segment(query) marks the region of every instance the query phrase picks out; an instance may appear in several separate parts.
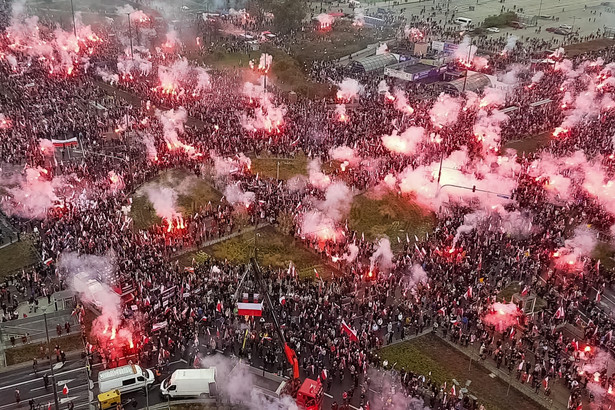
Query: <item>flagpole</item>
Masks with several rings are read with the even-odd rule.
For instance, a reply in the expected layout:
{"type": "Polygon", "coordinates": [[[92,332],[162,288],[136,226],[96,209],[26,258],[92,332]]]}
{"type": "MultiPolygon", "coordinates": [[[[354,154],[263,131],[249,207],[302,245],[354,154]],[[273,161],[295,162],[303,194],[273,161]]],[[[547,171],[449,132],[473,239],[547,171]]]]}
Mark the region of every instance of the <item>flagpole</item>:
{"type": "Polygon", "coordinates": [[[44,319],[46,334],[47,344],[47,348],[49,352],[49,364],[51,375],[53,386],[53,390],[55,405],[56,410],[60,410],[60,406],[58,398],[56,381],[52,364],[51,356],[50,343],[47,320],[47,315],[44,311],[44,319]]]}

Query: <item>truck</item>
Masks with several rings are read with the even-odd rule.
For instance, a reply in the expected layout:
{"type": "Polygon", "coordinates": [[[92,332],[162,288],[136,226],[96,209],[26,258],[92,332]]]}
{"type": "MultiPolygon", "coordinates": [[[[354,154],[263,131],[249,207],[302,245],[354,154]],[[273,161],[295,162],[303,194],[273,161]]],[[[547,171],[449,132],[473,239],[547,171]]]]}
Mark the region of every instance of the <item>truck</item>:
{"type": "Polygon", "coordinates": [[[98,376],[99,392],[108,392],[114,390],[118,390],[122,394],[136,391],[147,388],[153,384],[155,379],[154,373],[148,369],[143,369],[138,365],[131,364],[101,371],[98,376]]]}
{"type": "Polygon", "coordinates": [[[161,395],[164,399],[171,398],[213,398],[217,396],[216,379],[216,370],[213,366],[212,368],[194,369],[177,369],[161,383],[160,388],[161,395]]]}
{"type": "Polygon", "coordinates": [[[263,293],[268,304],[271,308],[271,314],[274,326],[277,333],[283,346],[284,354],[292,369],[292,379],[281,389],[281,395],[288,395],[294,398],[298,408],[302,410],[321,410],[324,391],[321,381],[307,378],[301,382],[298,361],[296,353],[287,343],[284,333],[281,329],[269,295],[267,291],[268,287],[264,284],[261,271],[255,257],[252,257],[251,263],[255,281],[263,293]]]}

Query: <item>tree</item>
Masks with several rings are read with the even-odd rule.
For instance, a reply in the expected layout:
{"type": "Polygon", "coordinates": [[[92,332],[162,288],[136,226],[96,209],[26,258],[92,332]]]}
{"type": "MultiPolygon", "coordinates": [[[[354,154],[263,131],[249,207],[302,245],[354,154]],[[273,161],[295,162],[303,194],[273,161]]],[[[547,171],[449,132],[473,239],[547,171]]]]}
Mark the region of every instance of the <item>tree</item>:
{"type": "Polygon", "coordinates": [[[302,0],[280,0],[275,3],[272,8],[272,11],[274,15],[274,25],[277,31],[281,34],[287,34],[294,30],[300,28],[307,14],[307,8],[306,3],[302,0]]]}

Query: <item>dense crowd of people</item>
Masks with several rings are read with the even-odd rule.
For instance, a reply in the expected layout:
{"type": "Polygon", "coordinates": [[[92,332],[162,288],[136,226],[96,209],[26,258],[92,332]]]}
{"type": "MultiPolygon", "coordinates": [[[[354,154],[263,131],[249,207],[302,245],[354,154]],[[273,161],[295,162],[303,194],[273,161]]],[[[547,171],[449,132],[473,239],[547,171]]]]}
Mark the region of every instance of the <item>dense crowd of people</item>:
{"type": "MultiPolygon", "coordinates": [[[[469,203],[453,201],[438,211],[435,229],[423,237],[397,239],[396,254],[389,266],[373,269],[379,243],[339,221],[336,227],[343,234],[326,237],[305,230],[301,219],[327,192],[310,178],[284,181],[260,176],[239,160],[241,154],[266,154],[289,158],[304,155],[330,165],[329,179],[346,183],[355,194],[382,187],[387,176],[433,163],[463,149],[474,166],[491,154],[474,132],[481,111],[468,103],[451,126],[435,125],[430,113],[442,90],[437,84],[407,83],[400,87],[413,114],[401,111],[379,92],[381,77],[370,73],[360,78],[365,90],[347,108],[348,122],[337,119],[333,98],[321,102],[302,97],[293,103],[273,84],[254,97],[241,92],[246,72],[237,70],[211,70],[211,88],[202,95],[160,93],[157,67],[170,65],[180,57],[173,53],[152,53],[152,71],[120,78],[112,93],[96,71],[79,66],[74,74],[51,73],[43,60],[28,59],[26,51],[11,49],[9,39],[3,36],[0,46],[20,60],[17,68],[5,58],[0,61],[0,153],[5,171],[13,165],[39,170],[37,179],[48,183],[62,179],[53,206],[35,214],[10,198],[14,185],[9,184],[3,207],[20,233],[36,233],[36,248],[47,263],[18,273],[6,281],[0,294],[4,320],[11,320],[20,300],[34,300],[70,286],[70,273],[56,267],[63,253],[114,255],[117,285],[134,287],[132,302],[123,306],[122,325],[132,329],[135,347],[118,347],[97,334],[87,335],[87,351],[106,368],[123,364],[124,357],[135,353],[142,364],[162,369],[177,356],[198,367],[204,355],[216,352],[242,357],[273,372],[285,373],[288,367],[270,315],[276,312],[289,345],[297,352],[303,377],[320,378],[328,392],[334,382],[345,388],[334,404],[386,407],[415,396],[431,408],[480,408],[469,396],[451,392],[442,381],[407,369],[393,369],[377,355],[381,347],[428,330],[456,344],[476,346],[481,359],[503,367],[546,397],[557,379],[570,391],[569,409],[576,408],[589,393],[607,395],[615,381],[600,362],[591,375],[583,369],[588,357],[582,348],[610,352],[615,323],[596,297],[610,287],[612,272],[587,255],[580,257],[580,267],[572,273],[554,263],[553,255],[580,225],[588,225],[607,238],[615,218],[598,199],[579,189],[572,198],[555,200],[531,172],[534,162],[543,156],[567,157],[582,149],[587,158],[602,158],[601,164],[612,177],[615,118],[611,109],[583,119],[562,138],[553,138],[538,151],[512,157],[520,169],[513,201],[505,205],[507,212],[516,212],[534,228],[517,234],[504,228],[501,216],[491,215],[460,236],[460,228],[475,211],[469,203]],[[267,289],[259,289],[254,280],[239,284],[249,265],[213,259],[182,266],[172,257],[260,223],[286,228],[297,244],[318,255],[334,274],[329,278],[309,277],[293,268],[263,267],[267,289]],[[168,220],[147,229],[136,229],[126,209],[136,189],[166,170],[178,168],[209,181],[221,191],[233,184],[255,195],[247,206],[238,206],[228,197],[183,216],[184,229],[167,229],[168,220]],[[512,284],[518,284],[521,302],[531,296],[544,303],[539,314],[519,317],[501,328],[483,319],[490,314],[497,295],[512,284]],[[413,152],[403,156],[386,148],[381,137],[412,126],[425,128],[427,135],[437,133],[440,142],[424,142],[413,152]],[[274,305],[265,307],[263,322],[235,315],[236,292],[269,293],[274,305]],[[160,110],[185,108],[188,117],[179,138],[192,149],[172,148],[160,110]],[[245,120],[256,115],[265,102],[285,108],[284,121],[274,128],[248,129],[245,120]],[[339,146],[349,147],[360,160],[343,169],[329,152],[339,146]],[[76,137],[81,154],[63,148],[42,148],[41,140],[67,140],[76,137]],[[226,159],[237,166],[233,172],[220,172],[215,164],[226,159]],[[580,327],[585,337],[577,339],[565,330],[565,323],[580,327]],[[387,384],[373,378],[382,368],[388,371],[387,384]],[[153,141],[154,157],[143,146],[145,138],[153,141]],[[341,330],[342,319],[355,333],[341,330]],[[369,391],[372,387],[383,391],[377,398],[369,391]],[[130,103],[119,91],[130,94],[130,103]]],[[[558,44],[523,37],[509,54],[499,54],[507,41],[479,38],[478,48],[492,53],[491,71],[502,75],[516,71],[514,88],[500,105],[518,107],[502,125],[497,153],[506,142],[554,130],[566,118],[563,89],[583,91],[588,78],[554,67],[563,61],[539,63],[526,70],[510,67],[558,44]],[[535,108],[534,102],[551,100],[535,108]],[[538,70],[545,74],[535,81],[538,70]]],[[[112,68],[127,45],[102,32],[103,44],[91,56],[91,65],[112,68]]],[[[568,59],[573,69],[601,60],[587,75],[596,75],[615,58],[614,46],[568,59]]],[[[317,81],[347,74],[327,62],[318,62],[310,69],[317,81]]],[[[429,21],[429,37],[459,41],[459,35],[446,25],[429,21]]],[[[251,31],[265,28],[269,18],[247,23],[251,31]]],[[[228,16],[226,23],[246,28],[241,16],[228,16]]],[[[3,26],[10,25],[8,8],[2,13],[3,26]]],[[[469,101],[474,93],[467,93],[460,101],[469,101]]]]}

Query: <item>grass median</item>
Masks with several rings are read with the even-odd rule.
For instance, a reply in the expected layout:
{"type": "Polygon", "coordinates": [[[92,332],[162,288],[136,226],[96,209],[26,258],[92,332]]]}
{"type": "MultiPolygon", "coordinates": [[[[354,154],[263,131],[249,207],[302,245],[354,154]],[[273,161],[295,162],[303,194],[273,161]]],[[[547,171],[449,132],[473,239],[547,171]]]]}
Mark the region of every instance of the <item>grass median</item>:
{"type": "MultiPolygon", "coordinates": [[[[6,363],[8,365],[12,365],[27,362],[32,362],[35,357],[40,360],[41,356],[40,351],[40,347],[47,348],[47,342],[38,343],[40,342],[23,345],[19,340],[15,347],[9,347],[5,349],[6,363]]],[[[66,353],[77,350],[83,350],[84,348],[83,342],[79,332],[74,332],[74,333],[67,335],[50,339],[49,349],[52,356],[52,360],[55,360],[53,350],[57,344],[66,353]]]]}
{"type": "Polygon", "coordinates": [[[454,378],[463,386],[468,379],[472,381],[469,388],[469,392],[477,397],[479,402],[485,405],[486,409],[509,410],[523,409],[530,410],[544,408],[514,388],[508,389],[508,384],[499,378],[492,378],[489,371],[480,365],[473,363],[470,367],[470,359],[433,334],[429,334],[409,341],[382,348],[378,354],[391,365],[395,364],[396,369],[404,369],[428,376],[431,371],[431,378],[441,384],[445,382],[450,386],[454,378]]]}

